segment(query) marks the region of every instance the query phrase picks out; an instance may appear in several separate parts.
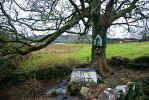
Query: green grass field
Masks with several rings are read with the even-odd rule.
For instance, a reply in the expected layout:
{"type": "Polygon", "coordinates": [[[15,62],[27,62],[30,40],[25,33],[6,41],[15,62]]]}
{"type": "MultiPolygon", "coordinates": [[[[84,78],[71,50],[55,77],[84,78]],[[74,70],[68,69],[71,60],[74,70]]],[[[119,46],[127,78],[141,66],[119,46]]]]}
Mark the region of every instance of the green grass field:
{"type": "MultiPolygon", "coordinates": [[[[32,57],[29,59],[23,62],[22,67],[26,68],[35,67],[46,67],[47,65],[51,66],[55,66],[55,64],[59,64],[62,65],[66,64],[71,65],[72,63],[72,65],[76,63],[80,62],[80,58],[83,57],[90,57],[91,53],[91,45],[89,44],[59,44],[55,45],[50,45],[47,47],[38,51],[32,53],[32,57]]],[[[107,58],[109,58],[113,56],[121,56],[126,57],[132,59],[136,57],[143,56],[149,56],[149,42],[134,42],[130,43],[124,43],[108,44],[107,46],[106,55],[107,53],[107,58]]]]}

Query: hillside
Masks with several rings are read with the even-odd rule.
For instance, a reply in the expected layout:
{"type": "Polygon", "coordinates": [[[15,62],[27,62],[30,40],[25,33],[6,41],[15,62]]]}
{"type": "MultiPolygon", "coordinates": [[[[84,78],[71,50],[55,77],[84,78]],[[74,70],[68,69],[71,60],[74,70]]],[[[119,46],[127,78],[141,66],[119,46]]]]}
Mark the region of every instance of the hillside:
{"type": "MultiPolygon", "coordinates": [[[[91,43],[92,39],[92,36],[88,34],[83,36],[77,35],[62,35],[57,38],[54,42],[55,43],[91,43]]],[[[122,38],[124,39],[120,38],[112,38],[108,37],[107,42],[110,43],[117,43],[121,41],[122,42],[132,42],[141,41],[135,38],[122,38]]],[[[42,39],[40,38],[44,37],[44,35],[40,35],[38,36],[34,36],[30,37],[33,39],[42,39]]]]}

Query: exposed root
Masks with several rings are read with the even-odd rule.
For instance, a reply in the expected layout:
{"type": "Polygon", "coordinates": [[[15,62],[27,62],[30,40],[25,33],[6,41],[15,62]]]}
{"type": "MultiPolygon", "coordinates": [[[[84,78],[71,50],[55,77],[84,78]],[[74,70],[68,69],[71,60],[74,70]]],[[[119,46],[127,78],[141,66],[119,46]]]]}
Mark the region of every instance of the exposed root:
{"type": "Polygon", "coordinates": [[[94,62],[93,61],[92,65],[98,72],[101,76],[106,77],[112,74],[112,70],[107,64],[106,58],[103,56],[96,56],[94,62]]]}

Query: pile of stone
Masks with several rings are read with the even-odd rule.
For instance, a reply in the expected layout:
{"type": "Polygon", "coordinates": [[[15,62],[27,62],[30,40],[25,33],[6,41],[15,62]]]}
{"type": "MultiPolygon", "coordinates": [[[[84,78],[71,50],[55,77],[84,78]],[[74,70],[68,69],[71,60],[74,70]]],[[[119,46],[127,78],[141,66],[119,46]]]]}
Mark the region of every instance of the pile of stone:
{"type": "Polygon", "coordinates": [[[101,82],[102,79],[99,76],[96,72],[95,69],[91,68],[75,68],[72,73],[71,76],[70,81],[66,80],[63,80],[58,86],[58,88],[50,89],[47,93],[47,95],[55,95],[57,99],[54,100],[58,100],[93,100],[122,100],[122,98],[126,97],[126,95],[128,96],[129,91],[130,93],[130,85],[131,87],[131,93],[135,91],[136,91],[136,87],[137,87],[135,82],[129,82],[128,84],[124,85],[117,85],[117,86],[113,88],[109,88],[108,84],[102,83],[101,82]]]}
{"type": "Polygon", "coordinates": [[[108,87],[104,84],[100,84],[96,89],[90,89],[86,97],[87,100],[89,99],[90,100],[116,100],[120,99],[121,95],[126,96],[126,95],[128,92],[128,86],[126,85],[120,85],[114,88],[115,89],[111,88],[105,88],[108,87]]]}

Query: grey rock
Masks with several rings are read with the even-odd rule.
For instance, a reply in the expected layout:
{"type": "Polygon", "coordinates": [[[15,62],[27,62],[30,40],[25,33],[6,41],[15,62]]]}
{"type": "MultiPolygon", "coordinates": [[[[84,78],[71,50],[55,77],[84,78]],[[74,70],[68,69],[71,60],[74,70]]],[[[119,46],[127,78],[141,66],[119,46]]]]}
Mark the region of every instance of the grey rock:
{"type": "Polygon", "coordinates": [[[111,88],[107,88],[98,96],[98,100],[116,100],[116,95],[114,94],[114,90],[111,88]]]}
{"type": "Polygon", "coordinates": [[[74,97],[68,96],[58,95],[60,96],[57,96],[55,100],[73,100],[74,97]]]}
{"type": "Polygon", "coordinates": [[[67,90],[66,88],[58,88],[56,89],[50,89],[46,94],[48,95],[52,93],[52,91],[56,91],[57,94],[66,94],[67,90]]]}
{"type": "Polygon", "coordinates": [[[120,98],[120,96],[121,92],[124,96],[128,93],[128,86],[126,85],[120,85],[116,86],[113,90],[112,88],[107,88],[98,96],[98,100],[118,100],[116,99],[120,98]]]}

